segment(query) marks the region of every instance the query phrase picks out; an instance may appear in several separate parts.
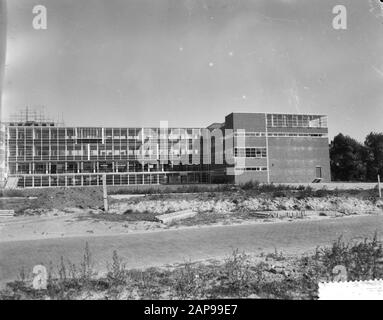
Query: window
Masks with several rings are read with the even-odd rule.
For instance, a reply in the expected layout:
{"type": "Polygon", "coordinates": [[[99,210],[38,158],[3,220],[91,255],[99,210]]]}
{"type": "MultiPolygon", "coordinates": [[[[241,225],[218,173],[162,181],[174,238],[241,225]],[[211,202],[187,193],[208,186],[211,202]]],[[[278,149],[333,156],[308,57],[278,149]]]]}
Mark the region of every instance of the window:
{"type": "Polygon", "coordinates": [[[9,128],[9,139],[16,139],[16,128],[9,128]]]}
{"type": "Polygon", "coordinates": [[[18,132],[18,138],[17,136],[18,140],[24,140],[25,136],[24,131],[20,131],[23,129],[19,129],[18,132]]]}
{"type": "Polygon", "coordinates": [[[305,115],[283,114],[267,114],[267,127],[306,127],[327,128],[327,117],[319,115],[305,115]]]}
{"type": "Polygon", "coordinates": [[[295,133],[277,132],[279,133],[273,132],[269,132],[268,135],[270,137],[311,137],[318,138],[327,137],[327,134],[325,133],[295,133]]]}
{"type": "Polygon", "coordinates": [[[265,132],[235,132],[234,135],[236,137],[264,137],[266,136],[265,132]]]}
{"type": "Polygon", "coordinates": [[[255,158],[265,158],[267,155],[266,148],[253,148],[250,147],[246,148],[235,148],[234,151],[234,156],[236,157],[255,158]]]}
{"type": "Polygon", "coordinates": [[[75,132],[74,128],[67,128],[67,138],[71,139],[75,138],[75,132]]]}
{"type": "Polygon", "coordinates": [[[267,167],[236,167],[235,170],[238,171],[243,171],[241,172],[246,171],[267,171],[267,167]]]}
{"type": "Polygon", "coordinates": [[[41,129],[35,129],[34,134],[34,139],[37,140],[41,139],[41,129]]]}
{"type": "Polygon", "coordinates": [[[42,128],[42,139],[45,140],[49,140],[49,130],[48,128],[44,128],[43,130],[42,128]]]}
{"type": "Polygon", "coordinates": [[[113,133],[113,129],[111,128],[107,129],[105,131],[105,138],[108,139],[112,139],[113,133]]]}
{"type": "Polygon", "coordinates": [[[50,132],[51,140],[57,140],[57,129],[53,128],[55,129],[49,129],[51,130],[50,132]]]}
{"type": "Polygon", "coordinates": [[[117,129],[113,129],[113,138],[116,139],[120,139],[121,131],[118,127],[117,129]]]}

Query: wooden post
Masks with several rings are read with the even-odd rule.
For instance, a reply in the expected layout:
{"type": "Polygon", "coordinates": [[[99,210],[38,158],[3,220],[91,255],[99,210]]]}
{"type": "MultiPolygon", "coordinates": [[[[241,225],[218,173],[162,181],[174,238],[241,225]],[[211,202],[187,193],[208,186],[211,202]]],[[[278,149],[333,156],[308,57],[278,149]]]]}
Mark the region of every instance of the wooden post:
{"type": "Polygon", "coordinates": [[[380,199],[382,197],[381,190],[380,179],[380,175],[378,175],[378,183],[379,197],[380,199]]]}
{"type": "Polygon", "coordinates": [[[108,212],[108,198],[107,194],[106,179],[106,174],[103,174],[103,194],[104,210],[106,212],[108,212]]]}

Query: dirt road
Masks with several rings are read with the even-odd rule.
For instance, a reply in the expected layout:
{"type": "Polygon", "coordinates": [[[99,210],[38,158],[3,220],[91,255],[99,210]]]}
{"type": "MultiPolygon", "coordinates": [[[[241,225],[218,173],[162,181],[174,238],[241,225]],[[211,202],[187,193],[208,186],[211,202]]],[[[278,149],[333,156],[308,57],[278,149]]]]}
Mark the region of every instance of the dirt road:
{"type": "Polygon", "coordinates": [[[51,260],[55,268],[58,264],[61,255],[73,262],[80,262],[86,242],[88,242],[95,261],[97,270],[102,271],[106,270],[106,261],[111,261],[113,250],[117,250],[120,255],[125,258],[129,268],[137,268],[181,262],[188,260],[200,260],[210,258],[218,258],[228,255],[235,247],[250,253],[270,252],[275,249],[282,250],[286,254],[294,254],[306,252],[313,249],[319,245],[328,245],[342,234],[345,239],[371,237],[376,230],[379,236],[383,237],[383,215],[338,218],[314,221],[287,222],[264,224],[194,228],[137,234],[131,234],[116,236],[101,236],[9,242],[0,243],[0,284],[16,279],[22,266],[29,270],[36,264],[48,265],[51,260]]]}

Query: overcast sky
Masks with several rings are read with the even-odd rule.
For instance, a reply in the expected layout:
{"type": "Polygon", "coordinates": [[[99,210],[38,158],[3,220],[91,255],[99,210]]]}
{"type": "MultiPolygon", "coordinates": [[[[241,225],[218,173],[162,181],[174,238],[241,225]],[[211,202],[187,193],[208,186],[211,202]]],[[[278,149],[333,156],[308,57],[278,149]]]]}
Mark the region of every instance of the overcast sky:
{"type": "Polygon", "coordinates": [[[213,122],[223,122],[226,114],[233,112],[268,112],[329,114],[330,139],[340,131],[361,140],[371,131],[383,131],[383,19],[379,0],[124,0],[10,0],[8,4],[7,51],[2,103],[5,116],[22,107],[44,105],[47,113],[54,117],[62,112],[66,125],[103,126],[159,126],[160,120],[169,120],[169,126],[204,127],[213,122]],[[48,11],[48,29],[37,31],[32,28],[32,7],[37,4],[45,5],[48,11]],[[338,4],[346,5],[348,14],[348,30],[333,30],[333,7],[338,4]]]}

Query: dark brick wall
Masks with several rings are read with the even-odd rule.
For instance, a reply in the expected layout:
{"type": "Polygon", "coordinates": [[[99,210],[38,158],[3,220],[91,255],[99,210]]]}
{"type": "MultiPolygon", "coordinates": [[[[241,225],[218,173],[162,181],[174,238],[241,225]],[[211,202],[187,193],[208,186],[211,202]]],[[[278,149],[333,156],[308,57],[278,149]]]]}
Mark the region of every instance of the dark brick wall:
{"type": "Polygon", "coordinates": [[[267,172],[245,172],[245,173],[238,175],[234,176],[235,184],[243,184],[250,181],[257,181],[261,183],[267,183],[267,172]]]}
{"type": "Polygon", "coordinates": [[[287,138],[286,137],[280,138],[271,137],[269,140],[269,155],[270,177],[270,182],[312,182],[316,177],[316,166],[322,167],[322,181],[327,182],[331,181],[330,174],[329,153],[328,138],[305,138],[301,137],[287,138]]]}
{"type": "MultiPolygon", "coordinates": [[[[316,177],[316,166],[321,167],[322,175],[322,181],[326,182],[330,181],[329,147],[327,138],[295,137],[268,137],[269,148],[268,152],[269,160],[269,168],[270,182],[312,182],[316,177]]],[[[265,114],[261,113],[232,113],[225,118],[225,127],[232,129],[244,129],[250,132],[265,132],[265,114]]],[[[247,171],[242,174],[234,177],[235,183],[244,183],[251,180],[256,180],[260,182],[267,182],[267,172],[258,172],[247,171]]],[[[308,133],[328,133],[328,128],[288,128],[268,127],[268,132],[285,132],[308,133]]],[[[266,146],[266,138],[263,137],[253,138],[246,137],[246,147],[259,147],[266,146]]],[[[267,159],[245,159],[246,166],[266,166],[267,159]]]]}
{"type": "Polygon", "coordinates": [[[261,113],[233,113],[233,126],[234,129],[243,129],[247,131],[257,132],[261,132],[265,131],[266,124],[265,121],[265,114],[261,113]]]}

